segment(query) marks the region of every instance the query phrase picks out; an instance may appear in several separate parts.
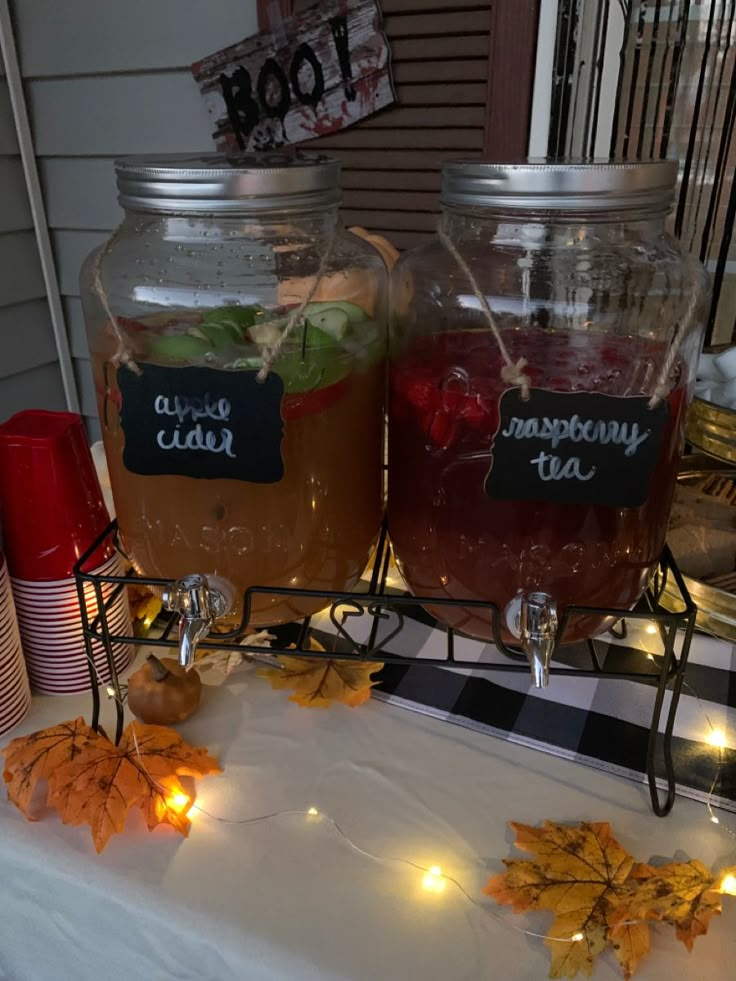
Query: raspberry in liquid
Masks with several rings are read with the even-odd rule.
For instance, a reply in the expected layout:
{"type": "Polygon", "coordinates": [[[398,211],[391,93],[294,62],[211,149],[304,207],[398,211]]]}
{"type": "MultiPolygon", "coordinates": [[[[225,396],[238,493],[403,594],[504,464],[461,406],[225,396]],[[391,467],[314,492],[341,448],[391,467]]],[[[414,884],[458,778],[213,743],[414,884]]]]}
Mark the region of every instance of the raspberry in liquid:
{"type": "MultiPolygon", "coordinates": [[[[629,610],[638,601],[656,566],[663,547],[683,441],[686,381],[678,367],[668,399],[669,412],[646,503],[637,508],[488,499],[483,488],[491,460],[490,446],[498,424],[498,399],[507,386],[501,379],[502,363],[493,337],[487,330],[445,332],[423,338],[394,358],[390,374],[389,527],[400,570],[415,595],[492,602],[499,608],[503,640],[512,646],[519,641],[505,629],[504,609],[521,592],[544,590],[556,600],[560,620],[568,604],[629,610]]],[[[532,385],[557,391],[593,391],[616,396],[650,394],[666,350],[660,342],[588,332],[503,331],[512,358],[526,357],[532,385]]],[[[446,624],[483,639],[491,639],[490,612],[452,606],[430,608],[431,613],[446,624]]],[[[592,615],[571,618],[561,642],[566,643],[597,635],[612,621],[592,615]]]]}

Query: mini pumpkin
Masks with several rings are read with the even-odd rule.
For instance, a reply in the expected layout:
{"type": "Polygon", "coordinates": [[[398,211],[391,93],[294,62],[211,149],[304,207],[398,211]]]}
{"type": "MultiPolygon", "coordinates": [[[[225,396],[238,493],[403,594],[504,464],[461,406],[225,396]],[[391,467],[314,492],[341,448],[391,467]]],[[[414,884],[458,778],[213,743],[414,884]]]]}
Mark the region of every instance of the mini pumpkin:
{"type": "Polygon", "coordinates": [[[160,659],[151,654],[140,668],[128,678],[127,703],[134,715],[146,724],[170,725],[187,720],[200,706],[202,683],[196,669],[186,670],[174,659],[160,659]]]}

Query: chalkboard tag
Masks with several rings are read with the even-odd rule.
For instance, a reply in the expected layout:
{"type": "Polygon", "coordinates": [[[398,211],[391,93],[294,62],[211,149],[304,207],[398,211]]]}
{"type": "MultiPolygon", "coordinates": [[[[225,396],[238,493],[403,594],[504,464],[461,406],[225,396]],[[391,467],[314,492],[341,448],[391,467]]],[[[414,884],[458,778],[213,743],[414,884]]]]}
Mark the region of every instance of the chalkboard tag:
{"type": "Polygon", "coordinates": [[[587,392],[564,393],[532,388],[525,402],[519,388],[504,391],[499,403],[500,422],[492,444],[492,462],[485,483],[485,494],[494,499],[628,507],[638,507],[648,499],[650,480],[661,451],[661,445],[669,408],[664,399],[650,410],[647,397],[619,397],[587,392]]]}
{"type": "Polygon", "coordinates": [[[256,381],[257,372],[248,370],[226,371],[203,367],[169,367],[142,363],[140,375],[124,367],[118,370],[117,378],[121,396],[120,420],[125,439],[123,462],[128,471],[147,476],[176,475],[199,479],[231,479],[259,483],[275,483],[283,478],[284,469],[281,451],[283,432],[281,405],[284,389],[282,379],[272,371],[262,383],[256,381]]]}

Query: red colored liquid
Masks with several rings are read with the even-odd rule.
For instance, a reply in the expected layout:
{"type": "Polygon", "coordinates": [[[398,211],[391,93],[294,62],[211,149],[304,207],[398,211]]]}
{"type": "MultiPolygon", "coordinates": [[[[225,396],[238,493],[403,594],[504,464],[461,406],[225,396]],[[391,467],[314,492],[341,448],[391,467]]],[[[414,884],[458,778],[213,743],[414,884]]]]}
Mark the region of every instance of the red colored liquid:
{"type": "MultiPolygon", "coordinates": [[[[508,385],[501,380],[501,359],[494,339],[486,330],[449,332],[422,338],[393,361],[390,377],[389,526],[400,570],[415,595],[492,602],[498,607],[505,642],[519,643],[505,628],[505,608],[520,592],[545,591],[556,601],[560,620],[568,604],[629,610],[640,597],[655,568],[663,548],[682,444],[686,401],[679,367],[668,398],[669,412],[646,503],[637,508],[489,499],[483,487],[491,463],[490,446],[498,424],[498,399],[508,385]]],[[[532,385],[562,392],[591,391],[620,396],[650,394],[665,352],[663,345],[637,338],[617,338],[592,332],[503,331],[512,358],[527,357],[532,385]]],[[[485,640],[491,637],[490,612],[452,606],[431,608],[432,615],[449,625],[485,640]]],[[[561,642],[565,643],[596,635],[610,625],[610,620],[593,615],[571,618],[561,642]]]]}

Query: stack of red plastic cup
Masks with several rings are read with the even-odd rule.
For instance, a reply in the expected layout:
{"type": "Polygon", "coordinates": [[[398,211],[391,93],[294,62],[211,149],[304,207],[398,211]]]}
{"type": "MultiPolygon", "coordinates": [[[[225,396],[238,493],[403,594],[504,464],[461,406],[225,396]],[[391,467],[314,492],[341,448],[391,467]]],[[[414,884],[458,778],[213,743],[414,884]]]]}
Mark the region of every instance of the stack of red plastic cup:
{"type": "Polygon", "coordinates": [[[27,671],[20,639],[13,597],[4,556],[0,552],[0,735],[5,734],[21,721],[26,715],[31,703],[31,696],[27,671]]]}
{"type": "MultiPolygon", "coordinates": [[[[79,598],[73,571],[75,564],[104,531],[109,521],[80,415],[39,411],[20,412],[0,426],[0,512],[2,516],[4,543],[26,661],[33,689],[45,693],[81,692],[90,689],[89,664],[83,638],[79,598]]],[[[122,567],[111,540],[105,540],[87,565],[89,572],[106,575],[119,575],[122,567]]],[[[130,620],[126,594],[124,590],[106,612],[112,633],[130,633],[130,620]]],[[[109,683],[110,673],[102,644],[93,643],[94,666],[99,685],[109,683]]],[[[132,652],[128,645],[116,644],[112,655],[118,672],[128,665],[132,652]]],[[[93,618],[98,611],[94,590],[87,586],[85,600],[88,612],[93,618]]],[[[107,600],[115,586],[102,585],[103,600],[107,600]]]]}

